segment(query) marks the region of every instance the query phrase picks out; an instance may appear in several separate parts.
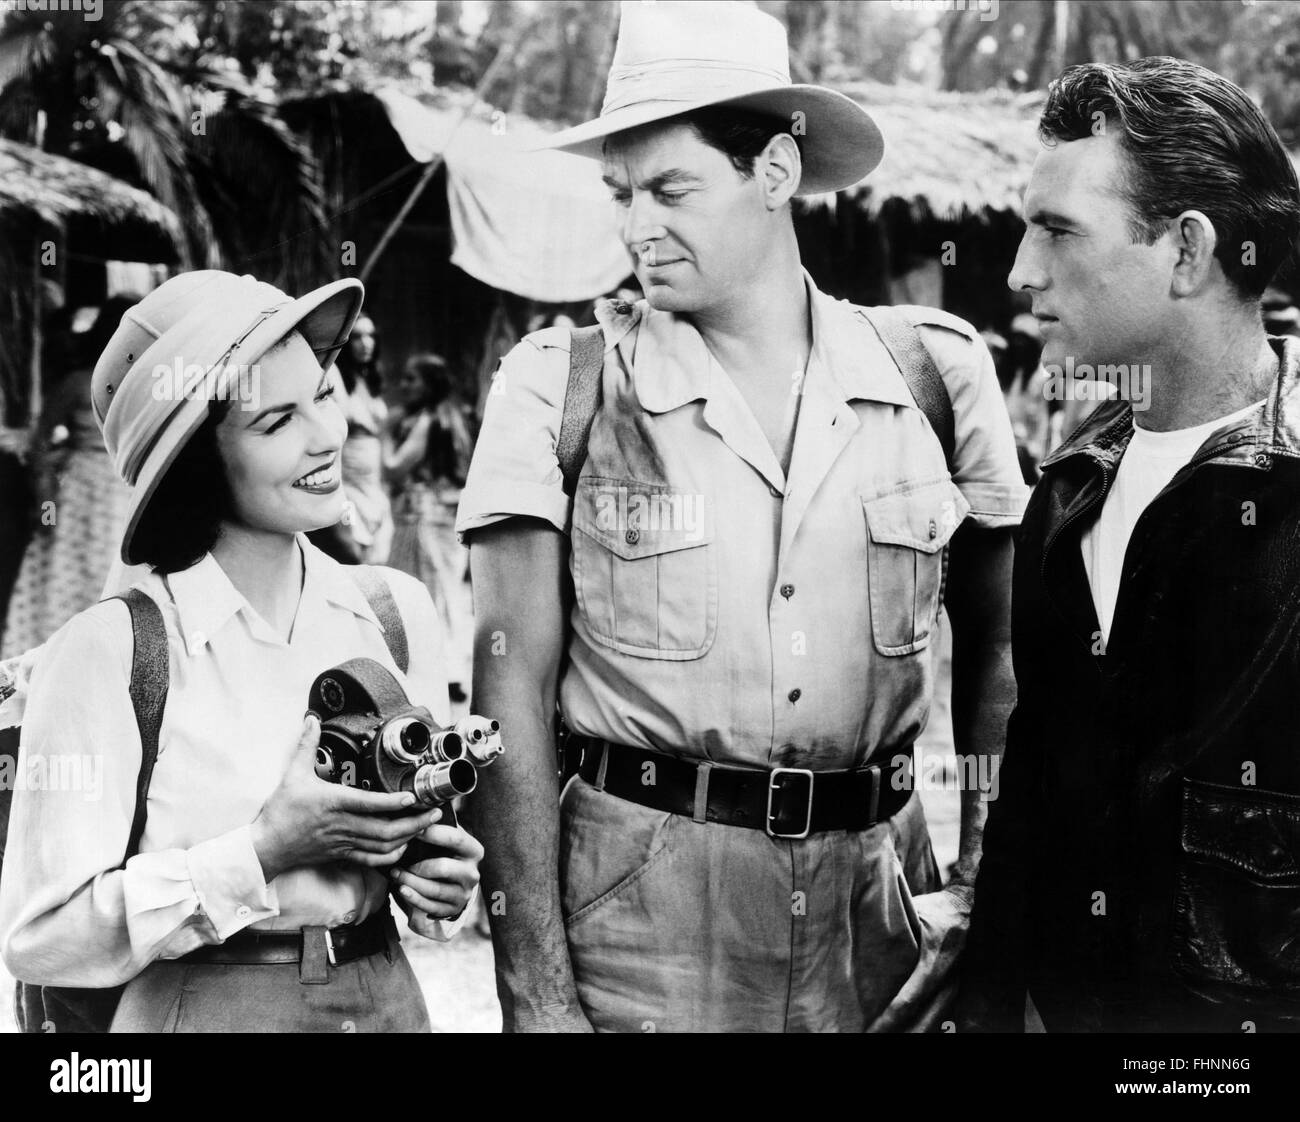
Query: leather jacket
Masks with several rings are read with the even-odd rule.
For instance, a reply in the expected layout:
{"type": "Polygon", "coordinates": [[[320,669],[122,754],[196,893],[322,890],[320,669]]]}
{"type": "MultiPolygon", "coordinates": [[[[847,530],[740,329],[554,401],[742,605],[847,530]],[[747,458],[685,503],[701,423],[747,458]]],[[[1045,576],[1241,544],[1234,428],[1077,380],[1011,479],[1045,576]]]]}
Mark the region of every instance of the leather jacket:
{"type": "Polygon", "coordinates": [[[1081,555],[1081,534],[1097,518],[1134,427],[1129,403],[1107,402],[1046,460],[1016,541],[1012,625],[1018,699],[988,820],[966,956],[962,1027],[1020,1031],[1027,989],[1049,1031],[1300,1030],[1300,339],[1269,340],[1282,361],[1269,401],[1247,419],[1216,431],[1142,514],[1129,541],[1117,605],[1105,653],[1081,555]]]}

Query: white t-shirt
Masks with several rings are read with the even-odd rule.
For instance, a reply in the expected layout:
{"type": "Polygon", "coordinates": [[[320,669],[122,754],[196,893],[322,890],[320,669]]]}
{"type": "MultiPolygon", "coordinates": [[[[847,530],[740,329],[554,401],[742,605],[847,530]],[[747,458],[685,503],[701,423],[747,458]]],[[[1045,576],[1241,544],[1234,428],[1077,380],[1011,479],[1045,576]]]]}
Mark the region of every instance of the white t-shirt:
{"type": "Polygon", "coordinates": [[[1258,402],[1234,413],[1194,427],[1164,432],[1150,431],[1137,426],[1123,456],[1114,482],[1097,521],[1084,532],[1081,543],[1084,564],[1104,642],[1108,640],[1119,591],[1127,546],[1136,522],[1147,507],[1215,431],[1244,418],[1259,407],[1258,402]]]}

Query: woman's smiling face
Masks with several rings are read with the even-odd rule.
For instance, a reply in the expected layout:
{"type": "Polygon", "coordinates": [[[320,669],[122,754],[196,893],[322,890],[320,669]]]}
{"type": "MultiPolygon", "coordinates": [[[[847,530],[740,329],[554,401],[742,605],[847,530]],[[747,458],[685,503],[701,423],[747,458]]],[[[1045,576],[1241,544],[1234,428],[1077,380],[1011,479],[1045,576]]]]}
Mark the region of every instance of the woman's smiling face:
{"type": "Polygon", "coordinates": [[[290,534],[334,525],[343,517],[345,500],[341,485],[340,451],[346,434],[346,420],[334,396],[334,382],[323,370],[303,336],[295,330],[285,341],[263,356],[250,373],[257,379],[256,412],[232,406],[217,428],[217,442],[233,496],[234,520],[253,529],[290,534]]]}

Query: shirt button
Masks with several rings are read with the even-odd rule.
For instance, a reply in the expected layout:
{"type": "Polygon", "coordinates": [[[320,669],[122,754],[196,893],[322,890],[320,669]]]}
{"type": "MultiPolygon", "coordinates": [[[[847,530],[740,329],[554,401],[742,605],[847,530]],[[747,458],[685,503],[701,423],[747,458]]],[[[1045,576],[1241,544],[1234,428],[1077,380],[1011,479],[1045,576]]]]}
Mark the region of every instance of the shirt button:
{"type": "Polygon", "coordinates": [[[801,696],[801,689],[797,688],[790,690],[788,697],[790,702],[797,702],[801,696]]]}
{"type": "Polygon", "coordinates": [[[240,919],[244,919],[251,915],[252,909],[246,905],[240,905],[236,910],[236,918],[240,919]]]}
{"type": "Polygon", "coordinates": [[[638,529],[634,527],[628,529],[625,534],[625,541],[630,545],[635,545],[639,540],[640,534],[638,529]]]}
{"type": "Polygon", "coordinates": [[[346,925],[354,923],[356,916],[356,911],[349,911],[342,916],[342,924],[346,925]]]}
{"type": "Polygon", "coordinates": [[[780,595],[784,598],[789,599],[793,594],[795,590],[792,584],[787,583],[782,585],[780,589],[780,595]]]}
{"type": "Polygon", "coordinates": [[[936,538],[938,531],[936,522],[933,519],[929,521],[928,530],[929,538],[932,540],[936,538]]]}

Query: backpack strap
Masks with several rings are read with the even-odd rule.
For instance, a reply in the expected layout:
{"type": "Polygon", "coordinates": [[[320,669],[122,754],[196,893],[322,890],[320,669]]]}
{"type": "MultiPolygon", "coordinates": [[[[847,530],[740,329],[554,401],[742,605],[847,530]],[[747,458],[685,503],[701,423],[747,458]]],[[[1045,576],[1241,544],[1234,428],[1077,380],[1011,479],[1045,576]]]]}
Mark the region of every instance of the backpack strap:
{"type": "Polygon", "coordinates": [[[136,798],[129,838],[122,865],[138,852],[147,817],[147,795],[158,754],[161,723],[169,687],[169,657],[165,625],[161,609],[148,594],[133,588],[117,598],[125,602],[130,612],[133,636],[133,655],[129,686],[129,691],[140,737],[142,754],[136,785],[136,798]]]}
{"type": "Polygon", "coordinates": [[[602,327],[598,325],[572,330],[571,338],[569,375],[556,451],[562,474],[565,494],[574,495],[579,474],[586,459],[590,430],[600,403],[604,350],[604,335],[602,327]]]}
{"type": "Polygon", "coordinates": [[[859,308],[859,312],[875,331],[901,371],[910,393],[928,420],[940,443],[950,472],[954,461],[955,443],[955,420],[950,398],[938,368],[915,327],[899,309],[891,306],[878,306],[869,309],[859,308]]]}
{"type": "Polygon", "coordinates": [[[362,592],[383,628],[384,638],[390,654],[403,674],[407,672],[409,664],[409,650],[404,625],[388,582],[373,566],[345,566],[362,592]]]}

